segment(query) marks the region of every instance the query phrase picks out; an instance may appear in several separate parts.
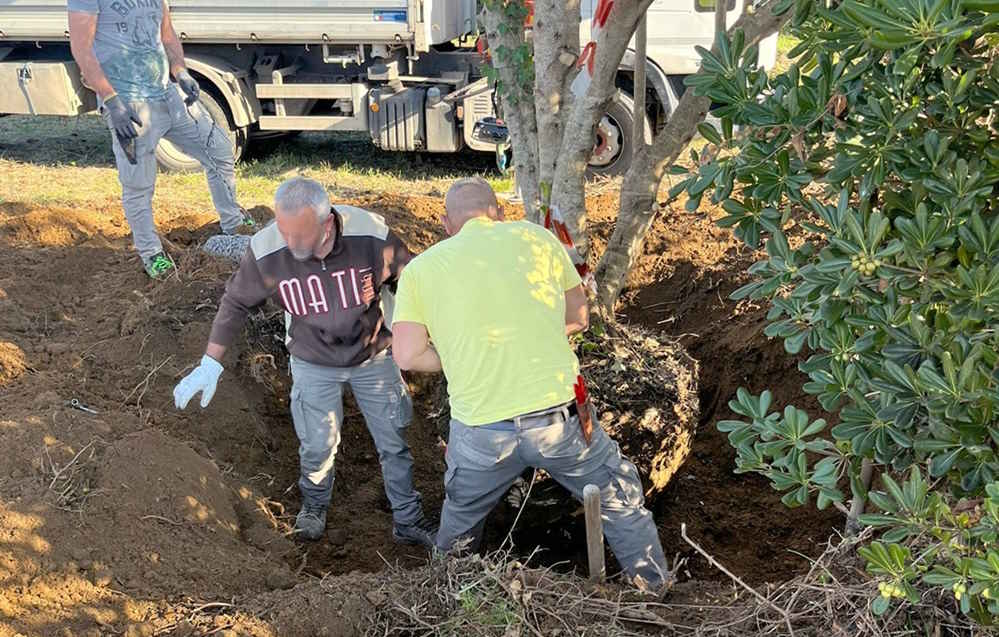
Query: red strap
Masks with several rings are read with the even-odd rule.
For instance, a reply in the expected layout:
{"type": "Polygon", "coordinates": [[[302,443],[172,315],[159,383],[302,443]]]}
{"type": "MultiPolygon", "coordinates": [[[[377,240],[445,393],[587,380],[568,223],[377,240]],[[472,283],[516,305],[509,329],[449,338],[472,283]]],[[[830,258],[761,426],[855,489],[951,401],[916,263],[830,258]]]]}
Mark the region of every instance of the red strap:
{"type": "Polygon", "coordinates": [[[588,392],[583,377],[578,374],[574,387],[575,397],[577,404],[581,405],[585,404],[588,398],[588,392]]]}
{"type": "Polygon", "coordinates": [[[591,75],[593,74],[596,46],[596,42],[591,41],[585,45],[576,63],[577,69],[582,69],[584,65],[587,67],[591,75]]]}
{"type": "MultiPolygon", "coordinates": [[[[543,226],[547,229],[554,233],[567,250],[574,261],[579,259],[566,225],[553,217],[551,207],[545,211],[543,226]]],[[[580,263],[574,263],[574,266],[581,278],[585,278],[589,273],[588,264],[584,261],[580,263]]]]}
{"type": "Polygon", "coordinates": [[[614,0],[600,0],[594,15],[593,21],[598,27],[602,28],[606,23],[614,4],[614,0]]]}

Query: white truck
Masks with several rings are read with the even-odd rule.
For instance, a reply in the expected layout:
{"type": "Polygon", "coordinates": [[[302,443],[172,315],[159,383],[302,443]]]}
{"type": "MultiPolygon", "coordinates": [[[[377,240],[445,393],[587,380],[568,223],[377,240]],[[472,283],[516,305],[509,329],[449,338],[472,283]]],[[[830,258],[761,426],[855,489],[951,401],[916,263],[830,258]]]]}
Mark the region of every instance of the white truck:
{"type": "MultiPolygon", "coordinates": [[[[170,0],[174,26],[184,44],[187,66],[202,85],[202,106],[230,136],[238,158],[253,140],[301,131],[367,131],[376,147],[389,151],[456,152],[464,147],[494,153],[497,141],[474,125],[495,115],[492,92],[480,69],[484,58],[475,50],[477,0],[170,0]]],[[[66,0],[0,0],[0,114],[79,115],[96,110],[96,96],[85,86],[69,51],[66,0]]],[[[683,76],[697,71],[700,62],[693,46],[711,47],[715,0],[655,0],[649,12],[647,38],[647,131],[662,128],[683,89],[683,76]]],[[[634,52],[624,56],[617,81],[619,92],[600,125],[590,169],[593,174],[623,174],[631,160],[634,52]]],[[[200,165],[163,139],[155,153],[161,166],[174,170],[195,169],[200,165]]],[[[761,62],[768,67],[777,55],[775,36],[761,46],[761,62]]],[[[597,0],[581,0],[584,39],[597,0]]],[[[732,21],[741,11],[744,0],[727,0],[732,21]]],[[[119,0],[126,5],[145,0],[119,0]]]]}

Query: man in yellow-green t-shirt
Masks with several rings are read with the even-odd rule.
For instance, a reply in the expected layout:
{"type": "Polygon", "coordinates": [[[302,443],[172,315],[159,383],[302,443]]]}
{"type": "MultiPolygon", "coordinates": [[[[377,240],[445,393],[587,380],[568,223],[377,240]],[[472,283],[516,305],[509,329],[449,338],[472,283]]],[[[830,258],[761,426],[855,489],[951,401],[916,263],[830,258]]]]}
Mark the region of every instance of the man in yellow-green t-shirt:
{"type": "Polygon", "coordinates": [[[469,538],[477,546],[486,515],[527,467],[543,468],[580,499],[585,485],[593,483],[600,488],[607,540],[626,572],[654,590],[668,582],[667,565],[651,514],[644,508],[643,489],[636,469],[603,430],[596,426],[588,443],[581,430],[573,387],[580,369],[566,335],[586,329],[588,317],[585,292],[566,251],[551,233],[530,222],[502,222],[493,190],[481,178],[458,181],[446,195],[444,225],[449,237],[412,260],[402,273],[395,301],[392,352],[401,369],[426,372],[443,370],[447,378],[452,419],[447,453],[446,494],[436,546],[446,552],[459,538],[469,538]]]}

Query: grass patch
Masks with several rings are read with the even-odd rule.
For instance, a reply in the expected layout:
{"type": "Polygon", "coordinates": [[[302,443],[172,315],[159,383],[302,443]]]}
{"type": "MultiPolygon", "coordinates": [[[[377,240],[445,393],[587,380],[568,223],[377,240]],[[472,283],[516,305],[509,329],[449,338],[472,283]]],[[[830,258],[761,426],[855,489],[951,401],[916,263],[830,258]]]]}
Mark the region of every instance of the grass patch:
{"type": "MultiPolygon", "coordinates": [[[[484,176],[498,192],[512,192],[513,179],[496,171],[494,155],[469,151],[453,154],[386,152],[373,147],[367,134],[307,133],[288,139],[251,142],[246,159],[237,166],[237,191],[240,204],[248,208],[258,205],[270,205],[277,185],[294,174],[308,175],[326,185],[334,197],[373,191],[380,192],[436,195],[444,192],[455,179],[475,175],[484,176]]],[[[100,119],[91,115],[74,117],[39,117],[15,116],[0,118],[0,202],[13,201],[37,205],[106,205],[119,199],[120,189],[114,164],[109,133],[100,119]]],[[[200,173],[168,173],[160,171],[153,204],[212,209],[208,190],[200,173]]]]}
{"type": "Polygon", "coordinates": [[[771,75],[776,75],[786,72],[790,67],[792,62],[787,55],[792,49],[800,43],[800,39],[791,34],[784,29],[778,35],[776,60],[774,67],[771,71],[771,75]]]}
{"type": "Polygon", "coordinates": [[[778,36],[777,49],[778,55],[786,57],[791,50],[800,43],[800,39],[785,31],[781,31],[778,36]]]}

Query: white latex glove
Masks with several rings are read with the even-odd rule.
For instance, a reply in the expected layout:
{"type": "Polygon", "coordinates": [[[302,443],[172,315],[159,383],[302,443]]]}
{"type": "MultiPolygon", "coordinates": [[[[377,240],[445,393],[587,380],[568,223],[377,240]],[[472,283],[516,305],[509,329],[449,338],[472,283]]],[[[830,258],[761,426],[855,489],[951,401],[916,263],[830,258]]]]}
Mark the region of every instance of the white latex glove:
{"type": "Polygon", "coordinates": [[[189,402],[198,392],[203,393],[199,404],[203,408],[207,407],[216,391],[218,380],[223,370],[223,366],[217,361],[206,354],[201,360],[200,365],[178,383],[174,390],[175,406],[179,409],[185,409],[189,402]]]}

